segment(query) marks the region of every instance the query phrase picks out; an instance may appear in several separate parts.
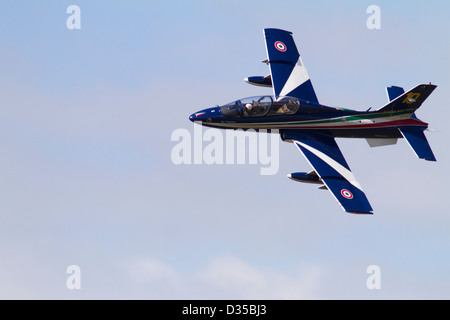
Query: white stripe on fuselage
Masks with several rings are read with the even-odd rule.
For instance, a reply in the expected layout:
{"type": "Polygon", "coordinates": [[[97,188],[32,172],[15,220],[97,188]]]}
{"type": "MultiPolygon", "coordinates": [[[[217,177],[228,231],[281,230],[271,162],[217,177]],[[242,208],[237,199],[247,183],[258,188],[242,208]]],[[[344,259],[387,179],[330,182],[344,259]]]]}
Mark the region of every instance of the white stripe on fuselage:
{"type": "Polygon", "coordinates": [[[345,119],[352,116],[337,117],[324,120],[324,119],[301,121],[264,122],[250,123],[237,122],[233,123],[225,122],[227,123],[211,123],[208,125],[223,128],[263,128],[272,129],[294,128],[313,127],[318,129],[323,128],[338,128],[344,126],[358,126],[365,125],[369,126],[372,124],[380,124],[384,123],[388,126],[390,122],[395,121],[409,119],[403,115],[398,115],[400,116],[395,116],[371,119],[364,119],[364,118],[347,121],[345,119]]]}

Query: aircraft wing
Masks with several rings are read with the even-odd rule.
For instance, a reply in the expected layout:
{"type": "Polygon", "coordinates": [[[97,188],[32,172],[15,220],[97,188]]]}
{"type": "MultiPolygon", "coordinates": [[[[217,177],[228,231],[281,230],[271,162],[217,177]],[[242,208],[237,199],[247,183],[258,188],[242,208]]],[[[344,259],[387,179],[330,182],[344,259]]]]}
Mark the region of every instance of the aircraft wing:
{"type": "Polygon", "coordinates": [[[318,103],[318,100],[308,74],[296,46],[291,32],[278,29],[267,28],[269,29],[264,29],[264,33],[266,45],[267,57],[267,62],[270,68],[273,89],[275,97],[284,96],[290,96],[313,102],[318,103]]]}
{"type": "Polygon", "coordinates": [[[359,183],[355,178],[333,137],[318,133],[307,132],[292,130],[287,130],[283,132],[285,140],[291,140],[299,149],[314,169],[325,185],[344,210],[351,213],[357,213],[372,214],[372,208],[366,196],[359,183]]]}

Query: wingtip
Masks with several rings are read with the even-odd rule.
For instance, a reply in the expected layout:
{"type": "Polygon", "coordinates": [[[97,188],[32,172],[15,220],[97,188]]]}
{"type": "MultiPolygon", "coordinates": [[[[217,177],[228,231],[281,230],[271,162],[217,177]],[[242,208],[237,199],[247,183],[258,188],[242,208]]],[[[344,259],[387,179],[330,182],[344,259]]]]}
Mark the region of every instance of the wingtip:
{"type": "Polygon", "coordinates": [[[347,213],[361,215],[373,215],[373,212],[370,211],[366,212],[360,212],[350,211],[346,211],[347,213]]]}

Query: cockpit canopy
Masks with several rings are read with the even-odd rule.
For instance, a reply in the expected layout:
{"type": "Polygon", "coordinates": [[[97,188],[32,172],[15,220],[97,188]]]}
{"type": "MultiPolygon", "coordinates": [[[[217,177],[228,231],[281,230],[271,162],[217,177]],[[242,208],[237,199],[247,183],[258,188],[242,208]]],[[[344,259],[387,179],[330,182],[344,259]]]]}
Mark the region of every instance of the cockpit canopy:
{"type": "Polygon", "coordinates": [[[276,99],[272,96],[255,96],[234,101],[225,105],[221,106],[221,112],[226,116],[232,118],[251,117],[270,116],[294,114],[298,111],[300,104],[299,100],[296,98],[287,96],[276,99]]]}

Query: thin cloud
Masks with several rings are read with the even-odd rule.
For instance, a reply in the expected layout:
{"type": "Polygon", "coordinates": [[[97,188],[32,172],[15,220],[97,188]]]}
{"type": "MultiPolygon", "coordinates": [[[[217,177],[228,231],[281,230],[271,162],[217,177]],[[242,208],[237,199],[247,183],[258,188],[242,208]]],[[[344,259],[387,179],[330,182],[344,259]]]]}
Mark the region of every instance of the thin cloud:
{"type": "Polygon", "coordinates": [[[145,291],[146,296],[156,299],[276,299],[313,299],[318,297],[323,270],[319,267],[315,266],[300,267],[292,271],[288,272],[275,269],[258,267],[231,255],[222,255],[213,258],[207,262],[205,266],[193,272],[188,272],[176,269],[166,262],[153,258],[139,258],[131,259],[123,263],[123,268],[130,279],[139,287],[145,291]]]}

